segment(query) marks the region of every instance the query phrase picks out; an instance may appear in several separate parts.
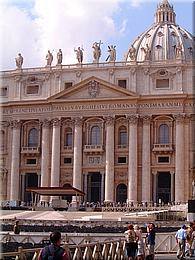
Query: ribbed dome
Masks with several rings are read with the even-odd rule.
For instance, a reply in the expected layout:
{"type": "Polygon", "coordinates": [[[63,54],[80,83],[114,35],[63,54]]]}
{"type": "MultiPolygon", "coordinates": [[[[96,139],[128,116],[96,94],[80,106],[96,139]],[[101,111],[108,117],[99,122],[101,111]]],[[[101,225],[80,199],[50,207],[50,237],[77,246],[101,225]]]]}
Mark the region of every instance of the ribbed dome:
{"type": "Polygon", "coordinates": [[[126,56],[126,61],[136,61],[140,62],[148,60],[154,61],[169,60],[180,59],[184,60],[188,60],[192,59],[193,49],[193,36],[188,32],[184,29],[179,26],[175,24],[175,13],[172,7],[167,0],[164,0],[158,5],[155,17],[155,23],[146,31],[139,36],[130,47],[126,56]]]}

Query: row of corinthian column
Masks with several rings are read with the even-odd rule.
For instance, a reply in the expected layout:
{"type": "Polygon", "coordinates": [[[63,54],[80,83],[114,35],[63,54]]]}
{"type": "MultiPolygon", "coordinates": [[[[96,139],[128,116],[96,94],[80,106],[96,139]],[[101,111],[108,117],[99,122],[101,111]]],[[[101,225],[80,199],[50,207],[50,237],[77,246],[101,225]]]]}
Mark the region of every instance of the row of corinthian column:
{"type": "MultiPolygon", "coordinates": [[[[49,144],[50,126],[50,120],[44,120],[41,122],[42,126],[42,142],[41,165],[41,187],[52,187],[59,186],[60,182],[60,134],[61,122],[58,118],[51,121],[53,126],[52,137],[51,173],[49,172],[50,166],[49,144]]],[[[129,122],[129,148],[128,181],[128,200],[134,202],[138,202],[138,165],[137,160],[138,153],[137,149],[138,145],[137,142],[138,138],[137,131],[139,115],[129,115],[127,118],[129,122]]],[[[175,201],[180,202],[185,201],[184,188],[184,160],[182,160],[182,156],[184,147],[184,126],[183,121],[186,115],[182,114],[178,114],[175,118],[176,122],[176,143],[175,147],[176,151],[175,156],[175,201]]],[[[152,183],[151,178],[151,164],[150,160],[151,154],[151,146],[150,137],[151,133],[150,128],[151,116],[143,116],[142,153],[142,201],[151,202],[151,187],[152,183]]],[[[114,201],[114,191],[115,189],[114,182],[114,118],[110,116],[105,118],[106,132],[106,151],[105,174],[105,201],[114,201]]],[[[20,133],[21,121],[11,121],[12,133],[12,148],[11,173],[10,200],[19,200],[19,186],[20,175],[19,171],[20,159],[20,133]]],[[[74,118],[74,149],[73,172],[73,187],[82,190],[82,133],[83,131],[82,126],[83,122],[81,118],[74,118]]],[[[42,196],[41,200],[48,200],[47,196],[42,196]]]]}

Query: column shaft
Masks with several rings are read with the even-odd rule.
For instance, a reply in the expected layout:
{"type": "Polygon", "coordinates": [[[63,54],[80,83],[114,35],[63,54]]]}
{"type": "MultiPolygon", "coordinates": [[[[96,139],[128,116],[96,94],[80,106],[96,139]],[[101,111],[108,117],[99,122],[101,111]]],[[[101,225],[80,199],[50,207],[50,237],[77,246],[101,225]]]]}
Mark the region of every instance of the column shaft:
{"type": "Polygon", "coordinates": [[[78,119],[75,119],[74,139],[74,154],[73,171],[73,187],[74,187],[81,190],[82,188],[82,121],[80,118],[76,118],[78,119]]]}
{"type": "Polygon", "coordinates": [[[106,164],[105,183],[105,201],[108,201],[113,202],[114,200],[114,119],[110,117],[108,117],[106,123],[106,164]]]}
{"type": "Polygon", "coordinates": [[[59,186],[60,180],[60,120],[56,119],[54,120],[53,121],[53,126],[52,143],[52,150],[51,167],[51,187],[59,186]]]}
{"type": "Polygon", "coordinates": [[[185,193],[184,186],[184,142],[184,126],[183,122],[184,116],[182,115],[177,115],[175,116],[176,122],[176,134],[175,141],[176,139],[175,150],[176,150],[175,153],[175,202],[184,202],[185,200],[185,196],[184,191],[185,193]]]}
{"type": "Polygon", "coordinates": [[[144,117],[143,120],[143,135],[142,154],[142,201],[145,202],[150,202],[151,185],[151,181],[150,162],[150,118],[148,117],[144,117]]]}
{"type": "Polygon", "coordinates": [[[19,200],[19,192],[20,180],[19,171],[20,153],[20,124],[18,121],[14,121],[13,123],[12,142],[12,150],[11,169],[11,179],[10,196],[10,200],[19,200]]]}
{"type": "Polygon", "coordinates": [[[129,119],[129,156],[128,175],[128,201],[133,202],[137,202],[138,198],[137,197],[137,122],[138,118],[135,116],[131,116],[129,119]]]}
{"type": "MultiPolygon", "coordinates": [[[[49,125],[50,122],[46,120],[43,122],[42,129],[42,146],[41,163],[41,187],[49,187],[50,183],[49,172],[49,165],[50,161],[49,154],[49,136],[50,132],[49,125]]],[[[41,201],[47,201],[48,203],[48,196],[41,196],[41,201]]]]}

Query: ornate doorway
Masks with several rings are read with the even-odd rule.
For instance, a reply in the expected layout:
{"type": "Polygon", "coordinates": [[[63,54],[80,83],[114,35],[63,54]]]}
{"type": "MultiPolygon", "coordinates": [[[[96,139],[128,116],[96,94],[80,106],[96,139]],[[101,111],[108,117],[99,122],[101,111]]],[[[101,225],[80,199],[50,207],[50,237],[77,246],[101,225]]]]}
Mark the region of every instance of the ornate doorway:
{"type": "Polygon", "coordinates": [[[30,192],[26,192],[26,189],[30,187],[38,187],[38,177],[37,173],[26,173],[25,176],[24,191],[24,201],[26,202],[30,202],[32,200],[31,195],[31,193],[30,192]]]}
{"type": "Polygon", "coordinates": [[[98,172],[94,172],[96,173],[89,173],[88,176],[88,181],[87,179],[88,186],[87,184],[88,188],[87,201],[90,202],[100,202],[101,200],[101,187],[102,175],[98,172]]]}
{"type": "Polygon", "coordinates": [[[116,189],[116,202],[118,202],[122,203],[126,202],[127,198],[127,186],[124,184],[119,184],[116,189]]]}
{"type": "Polygon", "coordinates": [[[170,172],[159,172],[157,176],[157,202],[161,202],[166,204],[171,201],[171,176],[170,172]]]}

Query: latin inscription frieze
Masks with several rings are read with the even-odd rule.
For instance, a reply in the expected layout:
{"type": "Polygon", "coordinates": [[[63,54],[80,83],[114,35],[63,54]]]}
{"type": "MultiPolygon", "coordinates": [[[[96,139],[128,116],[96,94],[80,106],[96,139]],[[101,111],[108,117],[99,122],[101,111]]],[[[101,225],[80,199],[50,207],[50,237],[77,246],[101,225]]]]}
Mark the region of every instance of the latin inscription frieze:
{"type": "Polygon", "coordinates": [[[195,106],[194,102],[189,102],[184,104],[181,102],[157,102],[156,103],[152,103],[130,104],[126,103],[104,104],[84,104],[78,105],[80,104],[62,105],[46,106],[40,107],[42,106],[36,107],[25,107],[7,108],[3,108],[2,111],[4,115],[18,114],[35,113],[51,112],[66,111],[73,111],[90,110],[88,111],[97,110],[104,110],[104,111],[116,109],[119,110],[140,109],[155,109],[164,108],[162,109],[178,108],[182,107],[187,108],[194,108],[195,106]]]}

